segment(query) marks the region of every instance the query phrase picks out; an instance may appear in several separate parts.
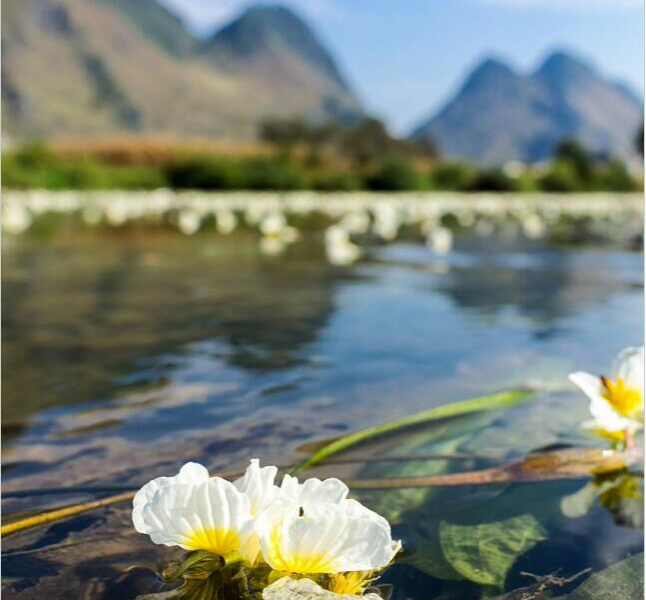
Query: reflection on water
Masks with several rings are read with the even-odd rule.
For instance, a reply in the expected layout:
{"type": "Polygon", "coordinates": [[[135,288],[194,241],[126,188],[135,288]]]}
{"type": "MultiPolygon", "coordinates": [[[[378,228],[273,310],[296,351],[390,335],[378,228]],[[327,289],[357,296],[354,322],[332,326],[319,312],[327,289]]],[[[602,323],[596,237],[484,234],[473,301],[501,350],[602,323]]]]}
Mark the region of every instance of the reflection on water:
{"type": "MultiPolygon", "coordinates": [[[[186,460],[199,460],[214,470],[242,467],[252,455],[281,465],[294,461],[300,444],[453,400],[521,383],[540,383],[549,390],[535,403],[466,423],[440,437],[400,440],[393,454],[467,451],[504,457],[557,443],[588,443],[576,426],[586,416],[587,402],[565,380],[573,367],[600,372],[621,347],[642,343],[642,263],[640,254],[592,247],[571,249],[536,241],[489,241],[464,233],[457,235],[453,252],[441,257],[422,246],[406,243],[372,247],[352,268],[328,265],[321,245],[305,237],[276,258],[261,254],[254,234],[243,230],[227,238],[208,232],[188,238],[161,232],[148,234],[136,229],[108,234],[89,231],[6,238],[3,261],[3,406],[5,515],[86,500],[91,486],[132,486],[175,470],[186,460]],[[76,494],[58,495],[60,486],[77,486],[76,494]],[[35,488],[41,495],[11,496],[35,488]]],[[[477,598],[481,588],[472,581],[445,579],[428,543],[437,539],[441,518],[457,526],[470,526],[487,514],[493,522],[533,513],[546,529],[546,539],[518,558],[507,578],[508,589],[529,585],[520,572],[547,573],[566,566],[568,575],[586,567],[601,568],[641,548],[641,535],[626,523],[632,505],[615,502],[610,491],[582,514],[568,518],[560,508],[561,499],[581,492],[582,481],[409,492],[396,497],[366,495],[365,502],[386,512],[418,558],[393,567],[384,578],[395,586],[394,598],[477,598]]],[[[178,555],[173,549],[153,546],[131,529],[128,506],[117,505],[6,539],[4,586],[13,598],[77,598],[126,599],[160,589],[153,573],[178,555]]],[[[459,463],[416,461],[424,473],[462,469],[459,463]]],[[[319,476],[344,473],[331,466],[320,469],[319,476]]]]}

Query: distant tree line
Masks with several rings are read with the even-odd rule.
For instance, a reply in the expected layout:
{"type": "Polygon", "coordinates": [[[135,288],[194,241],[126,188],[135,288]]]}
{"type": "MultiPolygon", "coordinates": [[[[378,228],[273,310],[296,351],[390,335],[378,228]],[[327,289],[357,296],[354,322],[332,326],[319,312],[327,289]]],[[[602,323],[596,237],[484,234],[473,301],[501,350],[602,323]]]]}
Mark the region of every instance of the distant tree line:
{"type": "MultiPolygon", "coordinates": [[[[633,191],[642,187],[620,159],[595,157],[574,139],[565,139],[556,146],[551,162],[541,165],[528,166],[516,163],[492,167],[484,167],[464,162],[442,160],[434,143],[404,140],[393,137],[378,119],[367,118],[351,126],[332,124],[310,124],[300,120],[267,120],[260,125],[260,139],[273,150],[248,157],[203,150],[169,152],[167,148],[160,156],[138,161],[136,149],[118,155],[82,153],[77,155],[57,152],[42,144],[32,143],[4,153],[2,164],[2,186],[11,188],[78,189],[152,189],[161,188],[216,190],[297,190],[342,191],[365,190],[386,191],[445,190],[456,191],[535,192],[633,191]]],[[[636,135],[636,147],[641,148],[642,135],[636,135]]]]}

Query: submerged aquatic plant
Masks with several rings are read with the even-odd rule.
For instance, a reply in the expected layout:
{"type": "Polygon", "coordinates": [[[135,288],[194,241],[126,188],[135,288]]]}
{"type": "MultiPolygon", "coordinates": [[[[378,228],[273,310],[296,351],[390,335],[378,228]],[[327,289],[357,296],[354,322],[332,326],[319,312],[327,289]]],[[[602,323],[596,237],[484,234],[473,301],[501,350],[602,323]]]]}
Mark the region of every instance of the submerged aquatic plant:
{"type": "Polygon", "coordinates": [[[277,468],[272,466],[260,467],[258,459],[253,459],[242,477],[232,483],[219,477],[210,477],[204,467],[193,462],[184,465],[177,476],[154,479],[140,489],[133,500],[133,522],[137,531],[149,535],[153,542],[195,551],[182,564],[169,570],[166,579],[203,579],[220,570],[240,569],[240,576],[222,577],[222,581],[260,581],[263,589],[283,578],[308,579],[327,594],[362,594],[393,560],[402,545],[392,540],[389,522],[355,500],[348,499],[349,488],[338,479],[321,480],[312,478],[300,483],[297,478],[286,475],[279,487],[275,482],[277,468]]]}
{"type": "Polygon", "coordinates": [[[570,374],[570,380],[582,390],[590,399],[590,411],[594,420],[584,423],[584,426],[616,442],[631,446],[634,434],[644,427],[644,346],[636,348],[627,348],[618,354],[607,376],[597,376],[581,371],[570,374]]]}

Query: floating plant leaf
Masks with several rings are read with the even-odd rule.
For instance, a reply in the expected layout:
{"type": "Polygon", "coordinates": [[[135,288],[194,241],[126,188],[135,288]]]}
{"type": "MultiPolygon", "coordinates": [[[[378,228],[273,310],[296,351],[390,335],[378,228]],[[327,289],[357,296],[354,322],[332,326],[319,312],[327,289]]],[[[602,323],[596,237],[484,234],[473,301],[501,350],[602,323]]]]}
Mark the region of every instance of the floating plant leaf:
{"type": "Polygon", "coordinates": [[[446,558],[440,543],[437,521],[421,521],[412,528],[406,537],[405,542],[413,547],[413,552],[409,555],[404,554],[397,562],[410,564],[421,571],[438,579],[460,581],[465,579],[464,575],[457,571],[446,558]]]}
{"type": "Polygon", "coordinates": [[[643,600],[644,594],[644,554],[640,553],[624,559],[593,575],[567,596],[567,600],[606,600],[611,597],[623,600],[643,600]]]}
{"type": "MultiPolygon", "coordinates": [[[[469,438],[473,431],[486,426],[491,420],[480,415],[470,419],[446,420],[437,423],[430,430],[406,436],[406,439],[392,439],[392,446],[384,449],[386,453],[394,450],[408,454],[413,458],[417,454],[421,454],[430,452],[447,455],[454,455],[462,443],[469,438]]],[[[370,498],[369,503],[372,508],[391,522],[398,522],[403,512],[414,510],[422,505],[438,492],[438,488],[428,487],[419,487],[375,491],[364,495],[370,498]]],[[[411,460],[398,463],[367,463],[358,474],[363,478],[416,477],[446,473],[454,462],[446,460],[411,460]]]]}
{"type": "Polygon", "coordinates": [[[546,539],[546,532],[539,522],[530,513],[501,521],[471,525],[461,525],[443,521],[440,526],[440,542],[446,558],[453,567],[466,578],[477,583],[503,588],[507,573],[518,557],[534,547],[537,542],[546,539]]]}
{"type": "Polygon", "coordinates": [[[487,395],[428,409],[405,417],[373,426],[336,439],[318,450],[294,469],[293,472],[297,472],[318,463],[332,455],[368,440],[409,427],[422,425],[439,419],[481,411],[498,409],[514,405],[528,399],[534,392],[529,389],[516,389],[487,395]]]}

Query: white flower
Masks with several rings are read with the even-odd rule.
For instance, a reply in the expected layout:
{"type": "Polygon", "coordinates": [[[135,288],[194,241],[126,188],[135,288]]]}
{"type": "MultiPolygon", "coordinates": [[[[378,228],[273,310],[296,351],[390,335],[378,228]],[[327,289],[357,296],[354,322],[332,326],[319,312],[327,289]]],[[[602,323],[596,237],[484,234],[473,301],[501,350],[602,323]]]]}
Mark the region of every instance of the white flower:
{"type": "Polygon", "coordinates": [[[216,219],[216,224],[218,232],[225,235],[231,233],[235,228],[237,224],[237,220],[235,214],[231,211],[226,210],[222,209],[223,210],[219,210],[215,213],[216,219]]]}
{"type": "Polygon", "coordinates": [[[427,246],[439,254],[447,254],[452,249],[453,243],[453,235],[450,229],[443,227],[438,227],[430,232],[427,238],[427,246]]]}
{"type": "Polygon", "coordinates": [[[283,577],[263,590],[262,595],[263,600],[359,600],[382,600],[378,594],[370,593],[365,595],[345,594],[341,594],[326,590],[310,579],[305,578],[299,579],[295,579],[288,577],[283,577]]]}
{"type": "Polygon", "coordinates": [[[594,419],[593,426],[611,437],[623,439],[624,431],[635,431],[643,426],[644,394],[644,347],[624,349],[616,358],[611,369],[609,376],[595,376],[585,372],[577,372],[570,374],[569,378],[576,385],[591,399],[590,411],[594,419]]]}
{"type": "Polygon", "coordinates": [[[155,479],[147,484],[136,495],[133,504],[133,522],[137,531],[149,535],[153,543],[171,546],[179,546],[187,550],[206,550],[222,556],[237,551],[250,561],[254,562],[258,547],[254,533],[250,498],[231,483],[218,477],[209,478],[205,468],[194,463],[187,463],[176,477],[155,479]]]}
{"type": "Polygon", "coordinates": [[[15,202],[5,202],[2,217],[2,223],[3,229],[9,233],[16,234],[20,234],[27,230],[32,224],[33,218],[29,210],[19,203],[15,202]]]}
{"type": "Polygon", "coordinates": [[[326,254],[331,264],[342,266],[349,265],[356,261],[361,255],[359,247],[350,241],[350,237],[348,231],[339,226],[332,226],[326,230],[325,235],[326,254]]]}
{"type": "Polygon", "coordinates": [[[132,517],[134,526],[137,531],[141,533],[147,533],[145,524],[143,520],[143,511],[145,506],[150,503],[158,489],[167,485],[182,484],[196,484],[209,480],[209,475],[207,469],[203,466],[197,463],[190,462],[183,465],[177,476],[171,477],[160,477],[152,480],[143,486],[136,494],[133,500],[133,510],[132,517]]]}
{"type": "Polygon", "coordinates": [[[298,238],[298,230],[292,227],[288,226],[285,216],[281,213],[270,213],[262,219],[259,225],[259,229],[264,237],[277,238],[282,240],[287,243],[295,242],[298,238]]]}
{"type": "Polygon", "coordinates": [[[371,571],[385,567],[391,560],[395,551],[389,525],[385,519],[353,500],[342,500],[338,503],[322,502],[312,497],[305,485],[306,492],[300,491],[298,497],[307,501],[300,507],[290,498],[280,497],[273,502],[256,518],[256,530],[264,559],[273,569],[291,573],[326,573],[331,574],[349,571],[371,571]]]}
{"type": "Polygon", "coordinates": [[[316,478],[309,478],[303,484],[299,483],[298,478],[286,474],[283,479],[280,489],[280,497],[286,499],[291,500],[294,505],[301,506],[315,502],[324,503],[331,503],[338,504],[347,499],[349,491],[348,486],[338,479],[334,478],[329,478],[323,481],[316,478]]]}
{"type": "Polygon", "coordinates": [[[259,467],[259,459],[252,459],[243,476],[234,482],[234,486],[241,492],[245,494],[249,497],[251,504],[251,511],[253,515],[257,514],[277,496],[280,490],[274,483],[277,472],[277,468],[274,466],[259,467]]]}
{"type": "Polygon", "coordinates": [[[186,235],[193,235],[200,229],[202,218],[199,213],[189,208],[185,208],[178,213],[177,223],[178,227],[181,232],[186,235]]]}

